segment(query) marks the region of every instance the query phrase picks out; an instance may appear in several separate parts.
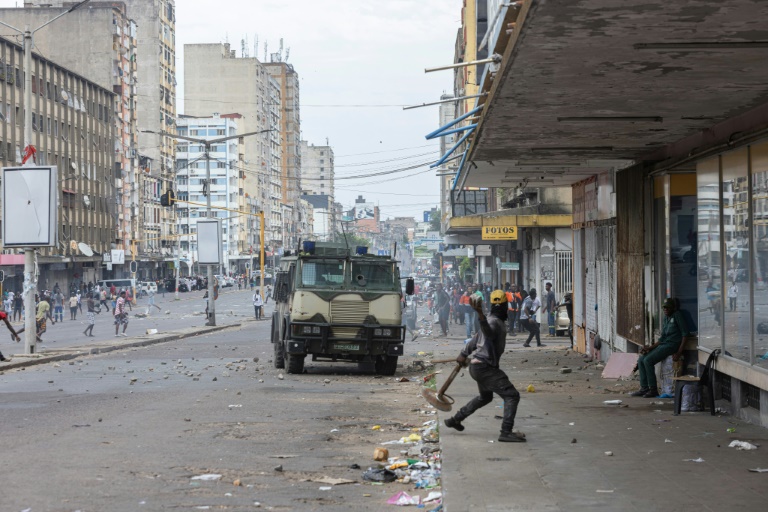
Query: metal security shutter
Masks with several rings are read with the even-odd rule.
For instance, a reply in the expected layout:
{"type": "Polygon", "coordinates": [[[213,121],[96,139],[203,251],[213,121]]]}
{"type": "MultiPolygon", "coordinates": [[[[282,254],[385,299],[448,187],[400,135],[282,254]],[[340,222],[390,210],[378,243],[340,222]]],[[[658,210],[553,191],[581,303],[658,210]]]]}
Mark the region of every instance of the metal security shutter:
{"type": "Polygon", "coordinates": [[[585,250],[586,254],[585,263],[586,296],[585,303],[586,325],[587,330],[593,332],[597,331],[597,317],[595,307],[598,303],[598,288],[597,255],[598,244],[597,239],[597,227],[587,227],[585,230],[585,250]]]}
{"type": "Polygon", "coordinates": [[[562,300],[565,294],[573,290],[572,274],[573,256],[573,251],[555,251],[555,275],[554,279],[555,285],[555,293],[558,301],[562,300]]]}
{"type": "Polygon", "coordinates": [[[575,266],[573,274],[573,287],[574,291],[573,302],[574,326],[583,326],[585,321],[585,277],[584,230],[579,229],[573,231],[574,247],[574,262],[575,266]]]}
{"type": "Polygon", "coordinates": [[[611,343],[614,338],[614,306],[615,300],[613,292],[614,288],[614,278],[615,230],[615,226],[603,226],[596,228],[598,245],[596,257],[597,277],[597,331],[601,339],[607,343],[611,343]]]}

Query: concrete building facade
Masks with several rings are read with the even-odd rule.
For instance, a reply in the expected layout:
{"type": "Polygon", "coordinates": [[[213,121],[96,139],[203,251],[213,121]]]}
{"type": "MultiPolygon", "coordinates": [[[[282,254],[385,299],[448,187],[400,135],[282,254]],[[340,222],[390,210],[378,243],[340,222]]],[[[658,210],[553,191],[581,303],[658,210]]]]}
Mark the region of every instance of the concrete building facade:
{"type": "MultiPolygon", "coordinates": [[[[227,44],[185,44],[185,114],[200,117],[209,116],[216,112],[229,112],[234,106],[243,117],[239,122],[240,133],[265,132],[244,137],[244,160],[241,165],[245,178],[244,192],[249,210],[265,212],[266,245],[271,249],[282,244],[282,180],[281,169],[282,159],[280,133],[282,111],[281,106],[280,85],[267,71],[264,65],[256,58],[238,58],[235,51],[227,44]]],[[[258,227],[250,232],[249,244],[257,250],[261,242],[258,238],[258,227]]]]}
{"type": "Polygon", "coordinates": [[[285,237],[284,245],[289,248],[295,246],[304,233],[298,229],[303,224],[299,217],[300,210],[297,206],[301,195],[302,166],[300,141],[301,136],[300,95],[300,85],[299,76],[292,65],[285,62],[274,61],[264,64],[267,71],[280,87],[281,113],[279,134],[281,141],[281,158],[280,165],[282,204],[287,205],[289,214],[282,219],[285,237]]]}
{"type": "MultiPolygon", "coordinates": [[[[59,64],[88,78],[106,89],[111,89],[117,96],[116,109],[113,117],[116,129],[114,153],[114,175],[116,192],[114,245],[118,249],[129,250],[132,239],[143,237],[138,215],[140,180],[137,149],[138,145],[137,106],[139,100],[136,95],[137,79],[137,25],[129,16],[124,2],[106,4],[95,3],[88,9],[76,10],[35,34],[34,42],[37,50],[59,64]],[[89,38],[70,37],[72,33],[85,33],[89,33],[89,38]]],[[[63,7],[30,7],[18,9],[0,9],[0,15],[6,22],[16,26],[39,26],[66,11],[63,7]]],[[[116,268],[117,273],[121,273],[126,269],[116,268]]]]}
{"type": "MultiPolygon", "coordinates": [[[[489,48],[500,57],[498,66],[479,77],[482,93],[477,129],[457,178],[460,186],[499,187],[511,181],[541,189],[570,187],[573,212],[569,235],[573,249],[573,315],[576,349],[604,361],[618,352],[635,354],[660,338],[663,317],[662,304],[668,296],[677,300],[692,338],[684,348],[684,373],[698,375],[709,356],[717,356],[712,390],[717,407],[749,421],[768,426],[768,328],[764,312],[768,301],[765,214],[768,168],[768,72],[753,54],[768,36],[765,30],[751,31],[752,21],[768,16],[768,6],[736,0],[723,10],[718,2],[706,0],[689,5],[683,17],[680,3],[655,1],[640,8],[620,1],[606,0],[589,4],[533,2],[499,6],[499,22],[488,27],[489,48]],[[547,74],[527,73],[546,62],[547,74]]],[[[539,227],[553,214],[538,214],[539,227]]],[[[492,225],[494,215],[483,216],[483,225],[492,225]]]]}
{"type": "MultiPolygon", "coordinates": [[[[35,161],[41,165],[56,165],[59,170],[59,218],[58,247],[41,249],[38,257],[40,289],[52,288],[57,281],[64,290],[102,278],[102,256],[109,253],[114,244],[116,196],[120,193],[115,189],[114,158],[117,99],[112,91],[33,53],[32,66],[32,144],[37,150],[35,161]],[[78,243],[86,243],[95,254],[87,256],[80,251],[78,243]]],[[[21,166],[24,144],[24,76],[22,47],[8,40],[0,37],[0,151],[0,163],[4,166],[21,166]]],[[[2,250],[0,265],[6,276],[6,289],[22,290],[24,256],[15,250],[2,250]]]]}

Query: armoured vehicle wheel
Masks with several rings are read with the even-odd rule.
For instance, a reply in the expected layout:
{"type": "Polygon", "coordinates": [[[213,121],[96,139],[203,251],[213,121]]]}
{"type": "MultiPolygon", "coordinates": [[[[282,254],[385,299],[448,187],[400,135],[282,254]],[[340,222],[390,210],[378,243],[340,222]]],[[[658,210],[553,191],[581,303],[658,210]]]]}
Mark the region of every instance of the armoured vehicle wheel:
{"type": "Polygon", "coordinates": [[[287,373],[292,374],[302,374],[304,370],[304,365],[305,355],[300,355],[290,354],[286,356],[287,373]]]}
{"type": "Polygon", "coordinates": [[[277,323],[276,317],[273,315],[272,324],[272,341],[274,349],[273,364],[276,369],[283,369],[285,364],[284,355],[284,345],[280,338],[277,323]]]}
{"type": "Polygon", "coordinates": [[[379,356],[376,360],[375,364],[375,368],[376,374],[388,376],[394,375],[397,368],[398,356],[379,356]]]}

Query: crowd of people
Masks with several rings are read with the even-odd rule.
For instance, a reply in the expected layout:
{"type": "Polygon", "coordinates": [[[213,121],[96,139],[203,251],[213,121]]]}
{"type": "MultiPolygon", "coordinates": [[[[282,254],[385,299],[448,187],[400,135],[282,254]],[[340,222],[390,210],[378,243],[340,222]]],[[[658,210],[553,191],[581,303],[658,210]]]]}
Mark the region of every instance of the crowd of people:
{"type": "MultiPolygon", "coordinates": [[[[470,305],[470,300],[473,295],[483,299],[483,304],[488,304],[493,290],[491,283],[465,284],[455,279],[448,278],[445,283],[433,283],[426,281],[422,287],[416,286],[415,294],[418,302],[427,304],[429,312],[433,316],[435,324],[439,324],[442,335],[450,335],[450,324],[464,326],[466,338],[470,338],[478,332],[480,328],[476,312],[470,305]]],[[[516,284],[506,283],[501,291],[505,294],[508,311],[506,322],[506,328],[508,335],[528,332],[529,336],[524,345],[528,346],[535,337],[538,346],[542,346],[540,331],[540,323],[546,323],[549,335],[554,336],[556,331],[555,320],[558,304],[551,282],[546,282],[545,292],[540,299],[535,288],[527,290],[516,284]]]]}

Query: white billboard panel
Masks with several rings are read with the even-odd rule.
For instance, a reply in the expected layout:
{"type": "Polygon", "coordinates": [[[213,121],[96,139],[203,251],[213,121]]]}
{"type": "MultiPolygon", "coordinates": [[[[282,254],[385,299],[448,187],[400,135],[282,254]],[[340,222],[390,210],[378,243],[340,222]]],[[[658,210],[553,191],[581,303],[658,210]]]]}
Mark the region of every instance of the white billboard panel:
{"type": "Polygon", "coordinates": [[[26,166],[24,167],[7,167],[2,169],[2,234],[4,247],[49,247],[56,246],[58,242],[58,199],[57,166],[26,166]]]}
{"type": "Polygon", "coordinates": [[[221,223],[217,220],[198,220],[197,225],[198,253],[198,260],[199,264],[208,265],[219,265],[223,264],[222,255],[222,238],[221,223]]]}
{"type": "Polygon", "coordinates": [[[355,203],[355,220],[368,219],[375,219],[375,205],[372,203],[355,203]]]}

